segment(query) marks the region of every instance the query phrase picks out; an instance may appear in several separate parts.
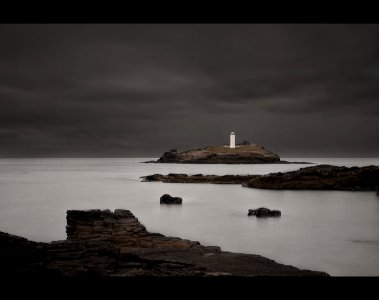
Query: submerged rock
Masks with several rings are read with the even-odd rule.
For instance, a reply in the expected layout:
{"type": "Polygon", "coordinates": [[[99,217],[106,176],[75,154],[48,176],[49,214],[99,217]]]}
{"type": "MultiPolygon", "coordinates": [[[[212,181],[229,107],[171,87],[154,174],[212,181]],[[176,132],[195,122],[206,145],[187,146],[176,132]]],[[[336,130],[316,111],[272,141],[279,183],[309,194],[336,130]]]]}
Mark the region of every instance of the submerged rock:
{"type": "Polygon", "coordinates": [[[281,216],[281,211],[277,210],[271,210],[267,208],[263,207],[256,209],[249,209],[248,212],[248,216],[265,217],[277,217],[281,216]]]}
{"type": "Polygon", "coordinates": [[[160,197],[160,203],[163,204],[182,204],[182,198],[178,197],[172,197],[172,196],[168,194],[164,194],[164,195],[160,197]]]}

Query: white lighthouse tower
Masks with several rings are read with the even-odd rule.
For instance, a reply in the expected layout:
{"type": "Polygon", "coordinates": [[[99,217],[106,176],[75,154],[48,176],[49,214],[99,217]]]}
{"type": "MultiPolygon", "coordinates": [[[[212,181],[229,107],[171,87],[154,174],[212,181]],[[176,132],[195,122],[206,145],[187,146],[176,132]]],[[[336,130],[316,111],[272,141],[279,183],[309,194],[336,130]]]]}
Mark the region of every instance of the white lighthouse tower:
{"type": "Polygon", "coordinates": [[[235,136],[234,132],[231,132],[230,137],[230,148],[235,148],[235,136]]]}

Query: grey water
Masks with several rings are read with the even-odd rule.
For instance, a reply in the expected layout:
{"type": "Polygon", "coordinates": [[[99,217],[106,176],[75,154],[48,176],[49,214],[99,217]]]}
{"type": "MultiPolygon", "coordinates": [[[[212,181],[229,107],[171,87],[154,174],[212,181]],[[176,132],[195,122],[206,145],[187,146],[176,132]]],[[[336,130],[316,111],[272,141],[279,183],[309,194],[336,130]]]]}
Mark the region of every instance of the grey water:
{"type": "MultiPolygon", "coordinates": [[[[140,162],[153,158],[105,158],[47,159],[0,159],[0,230],[38,241],[48,241],[65,239],[66,209],[111,209],[122,208],[131,210],[150,231],[198,241],[205,245],[218,245],[225,251],[258,254],[284,264],[294,265],[299,268],[323,271],[335,276],[379,276],[379,197],[375,192],[313,191],[278,191],[243,188],[239,185],[186,184],[149,182],[141,182],[140,176],[158,173],[217,174],[262,174],[295,170],[310,165],[294,164],[229,165],[144,164],[140,162]],[[248,209],[262,206],[283,211],[280,218],[259,219],[247,216],[248,209]],[[182,206],[165,206],[159,204],[159,197],[165,193],[184,198],[182,206]]],[[[290,161],[309,161],[319,164],[323,163],[348,166],[379,165],[379,158],[283,158],[290,161]]]]}

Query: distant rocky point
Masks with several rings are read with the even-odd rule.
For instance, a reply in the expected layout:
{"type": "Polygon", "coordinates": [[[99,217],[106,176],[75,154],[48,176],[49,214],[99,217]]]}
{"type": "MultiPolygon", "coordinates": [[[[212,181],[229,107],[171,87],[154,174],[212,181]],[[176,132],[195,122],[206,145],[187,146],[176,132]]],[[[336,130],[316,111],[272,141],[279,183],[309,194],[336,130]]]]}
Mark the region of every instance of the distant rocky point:
{"type": "Polygon", "coordinates": [[[339,190],[362,191],[377,191],[379,187],[379,170],[378,166],[353,167],[344,167],[328,165],[316,165],[285,173],[272,173],[265,175],[204,175],[200,174],[192,175],[171,173],[167,175],[157,174],[140,177],[147,182],[159,181],[167,183],[202,183],[225,184],[242,184],[244,187],[266,189],[311,190],[339,190]]]}
{"type": "Polygon", "coordinates": [[[261,175],[206,175],[200,174],[190,175],[178,173],[169,173],[168,175],[156,174],[141,177],[143,182],[154,182],[158,181],[166,183],[202,183],[223,184],[243,184],[261,175]]]}
{"type": "Polygon", "coordinates": [[[158,233],[150,233],[129,210],[117,209],[113,212],[106,210],[91,210],[85,211],[71,210],[67,211],[67,240],[45,243],[37,243],[24,238],[0,232],[0,274],[7,277],[25,275],[32,278],[36,276],[57,277],[95,277],[118,278],[145,277],[218,277],[222,276],[235,277],[268,276],[329,276],[325,273],[299,269],[295,267],[281,264],[258,255],[225,252],[216,246],[203,246],[198,242],[172,237],[167,237],[158,233]]]}
{"type": "Polygon", "coordinates": [[[264,175],[253,178],[244,184],[244,186],[252,188],[272,189],[307,190],[339,190],[362,191],[374,191],[378,189],[379,185],[379,166],[350,167],[323,165],[311,166],[313,167],[302,168],[296,171],[281,173],[281,172],[264,175]]]}
{"type": "MultiPolygon", "coordinates": [[[[156,161],[148,161],[148,163],[175,163],[198,164],[246,164],[291,163],[286,161],[282,161],[278,155],[258,145],[250,144],[246,141],[232,148],[226,145],[222,146],[212,146],[179,152],[175,148],[167,151],[156,161]]],[[[305,161],[300,163],[306,163],[305,161]]]]}

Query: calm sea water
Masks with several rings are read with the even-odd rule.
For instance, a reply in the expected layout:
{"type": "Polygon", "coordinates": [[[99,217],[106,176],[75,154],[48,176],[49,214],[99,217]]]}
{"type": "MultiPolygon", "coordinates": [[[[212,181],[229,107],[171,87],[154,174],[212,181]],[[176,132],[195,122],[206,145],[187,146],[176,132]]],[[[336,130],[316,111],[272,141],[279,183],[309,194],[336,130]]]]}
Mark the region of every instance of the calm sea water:
{"type": "MultiPolygon", "coordinates": [[[[259,254],[281,263],[294,265],[300,268],[325,271],[332,275],[351,275],[358,276],[379,275],[379,197],[373,192],[309,191],[275,191],[243,188],[239,185],[144,183],[138,177],[155,173],[222,174],[261,174],[294,170],[308,165],[194,165],[172,164],[147,164],[139,163],[152,158],[138,159],[125,158],[89,159],[0,159],[0,230],[39,241],[65,240],[66,209],[130,209],[150,231],[199,241],[205,245],[218,245],[225,251],[259,254]],[[282,211],[282,218],[260,219],[246,216],[248,209],[262,206],[282,211]],[[182,206],[160,206],[159,197],[165,193],[182,197],[184,202],[182,206]]],[[[305,161],[350,166],[379,165],[379,159],[315,158],[287,159],[291,161],[305,161]]]]}

